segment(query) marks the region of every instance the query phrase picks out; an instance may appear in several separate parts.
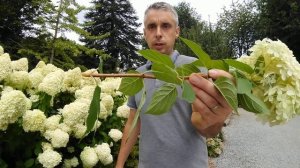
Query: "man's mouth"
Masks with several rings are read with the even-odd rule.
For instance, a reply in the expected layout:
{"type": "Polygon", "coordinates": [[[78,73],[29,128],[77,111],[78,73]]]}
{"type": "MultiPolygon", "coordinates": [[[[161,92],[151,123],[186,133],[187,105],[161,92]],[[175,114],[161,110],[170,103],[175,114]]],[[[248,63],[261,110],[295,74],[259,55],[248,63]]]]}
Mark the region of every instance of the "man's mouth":
{"type": "Polygon", "coordinates": [[[154,44],[155,48],[161,48],[165,45],[162,43],[156,43],[154,44]]]}

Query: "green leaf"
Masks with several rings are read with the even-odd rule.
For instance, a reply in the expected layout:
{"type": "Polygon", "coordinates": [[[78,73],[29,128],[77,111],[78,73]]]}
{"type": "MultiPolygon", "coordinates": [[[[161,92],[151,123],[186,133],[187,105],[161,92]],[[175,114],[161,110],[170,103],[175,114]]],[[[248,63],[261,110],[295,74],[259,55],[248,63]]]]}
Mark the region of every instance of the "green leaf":
{"type": "Polygon", "coordinates": [[[261,77],[264,73],[264,69],[265,65],[264,57],[263,56],[259,56],[257,60],[256,61],[254,70],[257,75],[258,73],[261,77]]]}
{"type": "Polygon", "coordinates": [[[249,93],[246,93],[242,94],[238,94],[238,98],[239,106],[244,109],[250,112],[257,113],[268,113],[269,111],[269,110],[263,101],[253,95],[254,94],[249,93]]]}
{"type": "Polygon", "coordinates": [[[184,80],[182,86],[183,89],[182,96],[183,99],[190,103],[193,103],[196,97],[195,93],[192,88],[190,84],[184,80]]]}
{"type": "Polygon", "coordinates": [[[44,92],[40,92],[39,95],[39,101],[32,104],[32,105],[33,108],[37,108],[45,113],[46,116],[48,116],[48,114],[51,110],[51,102],[52,96],[51,96],[44,92]]]}
{"type": "Polygon", "coordinates": [[[174,68],[175,66],[172,61],[169,55],[162,54],[155,50],[147,49],[146,50],[142,50],[138,51],[142,56],[148,60],[149,60],[153,63],[158,63],[163,64],[171,68],[174,68]]]}
{"type": "Polygon", "coordinates": [[[88,116],[86,122],[87,130],[86,128],[85,134],[89,133],[94,127],[95,124],[98,117],[98,113],[100,112],[100,100],[101,88],[97,85],[94,91],[93,97],[92,99],[88,113],[88,116]]]}
{"type": "Polygon", "coordinates": [[[178,95],[176,87],[176,85],[171,83],[165,83],[157,90],[154,93],[148,108],[147,109],[146,114],[160,115],[165,113],[168,112],[171,107],[176,100],[177,95],[178,95]]]}
{"type": "MultiPolygon", "coordinates": [[[[132,96],[139,92],[143,87],[144,86],[143,81],[143,79],[138,77],[124,77],[126,78],[122,78],[121,83],[118,90],[125,94],[126,95],[132,96]]],[[[139,72],[130,70],[132,71],[128,71],[128,73],[138,74],[139,72]]]]}
{"type": "Polygon", "coordinates": [[[25,168],[29,168],[33,166],[35,161],[32,157],[31,159],[26,160],[24,164],[25,168]]]}
{"type": "Polygon", "coordinates": [[[141,98],[138,108],[136,112],[131,126],[129,130],[128,137],[126,138],[126,142],[130,137],[134,128],[136,127],[138,119],[139,119],[140,113],[143,106],[145,102],[146,98],[146,93],[145,89],[143,89],[141,98]]]}
{"type": "Polygon", "coordinates": [[[252,74],[254,71],[252,67],[247,64],[241,62],[236,60],[230,59],[225,59],[224,61],[230,66],[231,66],[241,71],[245,72],[249,74],[252,74]]]}
{"type": "Polygon", "coordinates": [[[184,64],[180,66],[175,69],[180,76],[188,76],[192,74],[193,73],[199,73],[200,69],[199,71],[199,68],[192,63],[190,64],[184,64]]]}
{"type": "Polygon", "coordinates": [[[194,42],[184,38],[180,37],[181,40],[190,48],[204,65],[205,67],[209,67],[211,60],[210,56],[204,51],[202,50],[201,46],[194,42]]]}
{"type": "Polygon", "coordinates": [[[212,60],[209,67],[207,68],[212,69],[220,69],[228,72],[229,70],[229,66],[222,60],[212,60]]]}
{"type": "Polygon", "coordinates": [[[163,64],[157,63],[153,63],[151,69],[156,78],[163,81],[176,84],[181,84],[182,82],[182,81],[179,77],[178,73],[173,69],[163,64]]]}
{"type": "Polygon", "coordinates": [[[251,93],[252,88],[253,88],[252,84],[248,79],[242,78],[237,78],[237,92],[238,94],[251,93]]]}
{"type": "Polygon", "coordinates": [[[234,84],[229,78],[223,77],[219,77],[214,83],[216,87],[220,92],[226,100],[232,109],[236,112],[237,112],[238,105],[237,94],[237,90],[234,84]]]}

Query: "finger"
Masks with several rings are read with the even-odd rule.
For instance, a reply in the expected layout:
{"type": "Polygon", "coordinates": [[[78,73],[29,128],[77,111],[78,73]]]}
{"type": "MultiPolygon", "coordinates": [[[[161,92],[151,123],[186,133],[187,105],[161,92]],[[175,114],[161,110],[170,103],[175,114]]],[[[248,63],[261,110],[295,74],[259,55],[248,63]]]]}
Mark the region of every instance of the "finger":
{"type": "Polygon", "coordinates": [[[209,109],[215,108],[216,106],[220,106],[218,102],[215,98],[208,94],[204,91],[198,88],[194,87],[193,88],[194,92],[196,93],[196,97],[202,101],[209,109]]]}
{"type": "Polygon", "coordinates": [[[219,77],[226,77],[230,79],[234,82],[234,78],[233,77],[230,73],[223,70],[215,69],[211,69],[210,71],[209,69],[208,75],[209,73],[209,77],[211,77],[213,79],[217,79],[219,77]]]}
{"type": "MultiPolygon", "coordinates": [[[[202,90],[206,92],[209,95],[219,102],[219,104],[224,104],[223,96],[222,96],[212,82],[195,73],[189,77],[189,81],[191,84],[193,88],[202,90]]],[[[196,90],[195,92],[197,96],[199,96],[199,92],[198,94],[196,90]]]]}

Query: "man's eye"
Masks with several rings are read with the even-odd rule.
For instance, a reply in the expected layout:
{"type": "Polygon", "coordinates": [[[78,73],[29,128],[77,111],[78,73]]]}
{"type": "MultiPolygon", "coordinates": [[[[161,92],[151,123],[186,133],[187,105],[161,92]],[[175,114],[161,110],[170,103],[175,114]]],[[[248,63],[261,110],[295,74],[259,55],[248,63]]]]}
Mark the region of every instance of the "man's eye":
{"type": "Polygon", "coordinates": [[[163,24],[162,28],[163,27],[165,29],[170,28],[170,25],[168,24],[163,24]]]}
{"type": "Polygon", "coordinates": [[[155,25],[150,25],[149,24],[148,29],[150,29],[150,30],[155,28],[155,25]]]}

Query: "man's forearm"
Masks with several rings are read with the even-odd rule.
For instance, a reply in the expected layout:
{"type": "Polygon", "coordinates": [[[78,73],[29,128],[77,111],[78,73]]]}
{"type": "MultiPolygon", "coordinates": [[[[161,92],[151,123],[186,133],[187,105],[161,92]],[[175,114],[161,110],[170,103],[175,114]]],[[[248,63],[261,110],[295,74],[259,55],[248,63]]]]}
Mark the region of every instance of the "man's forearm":
{"type": "Polygon", "coordinates": [[[133,130],[131,134],[132,135],[129,135],[129,131],[132,125],[135,112],[131,112],[129,117],[124,128],[122,140],[120,149],[116,165],[116,168],[123,168],[126,161],[131,151],[137,140],[139,134],[140,126],[140,122],[139,120],[136,126],[133,130]]]}

